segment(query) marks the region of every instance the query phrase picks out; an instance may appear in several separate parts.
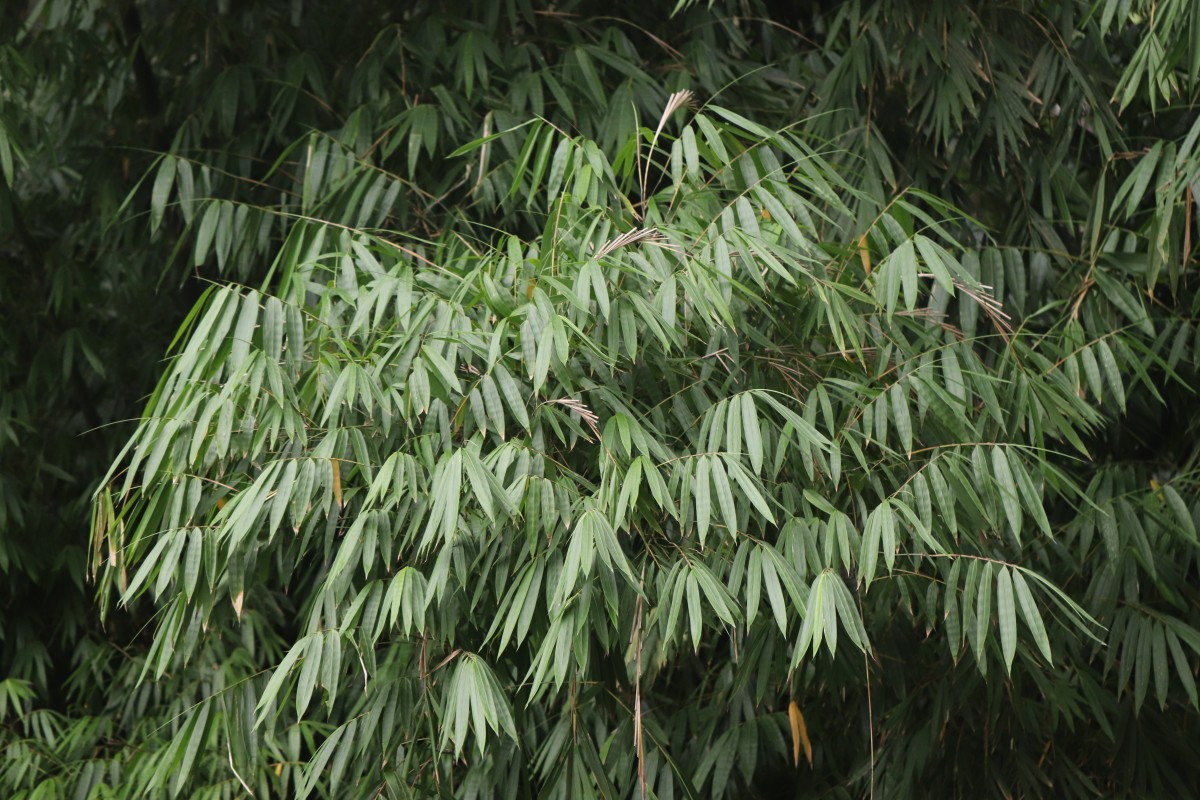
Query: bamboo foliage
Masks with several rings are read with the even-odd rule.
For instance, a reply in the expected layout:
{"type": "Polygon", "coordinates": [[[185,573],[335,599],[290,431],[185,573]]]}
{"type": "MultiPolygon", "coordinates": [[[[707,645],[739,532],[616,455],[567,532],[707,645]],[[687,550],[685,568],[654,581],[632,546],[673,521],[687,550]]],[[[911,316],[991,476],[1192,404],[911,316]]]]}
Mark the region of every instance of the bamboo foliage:
{"type": "MultiPolygon", "coordinates": [[[[853,649],[875,654],[865,601],[934,617],[954,656],[967,647],[978,670],[1012,669],[1019,649],[1027,670],[1048,670],[1055,662],[1050,638],[1095,636],[1100,629],[1082,606],[1045,578],[1017,564],[1026,542],[1054,540],[1046,505],[1076,501],[1083,490],[1051,460],[1100,420],[1058,369],[1037,369],[1037,350],[1009,333],[986,363],[976,342],[1003,331],[985,320],[1002,255],[986,250],[967,262],[937,216],[951,210],[927,198],[900,199],[867,232],[877,267],[871,272],[839,246],[837,220],[849,225],[851,189],[806,142],[712,105],[649,153],[693,161],[644,203],[652,229],[637,227],[625,189],[643,168],[628,160],[623,175],[594,141],[534,129],[559,140],[516,168],[513,183],[548,174],[546,231],[530,241],[504,234],[489,248],[466,244],[455,232],[422,244],[313,222],[295,226],[275,264],[277,288],[214,287],[198,304],[120,465],[107,481],[97,537],[123,553],[123,569],[101,548],[98,577],[124,605],[147,593],[170,612],[155,629],[153,676],[187,667],[202,644],[185,626],[246,619],[279,592],[295,593],[299,637],[257,691],[255,736],[330,721],[322,744],[292,778],[305,796],[333,762],[372,782],[382,769],[354,757],[367,734],[388,749],[406,741],[398,770],[411,776],[432,763],[463,781],[495,779],[564,745],[530,730],[570,717],[582,685],[619,695],[638,661],[641,698],[674,691],[688,657],[736,646],[738,674],[760,674],[746,700],[768,714],[793,674],[822,675],[853,649]],[[928,306],[937,297],[974,310],[976,341],[937,320],[928,306]],[[630,651],[630,623],[644,607],[647,638],[630,651]],[[356,721],[386,714],[390,723],[356,729],[356,721]],[[1021,386],[1016,404],[997,400],[1010,384],[1021,386]],[[911,229],[925,217],[933,235],[911,229]]],[[[652,745],[677,784],[700,792],[706,781],[662,740],[652,745]]],[[[607,768],[585,746],[578,765],[595,785],[628,786],[635,773],[607,768]]],[[[617,707],[593,748],[634,721],[617,707]]],[[[550,773],[544,786],[569,794],[578,776],[550,773]]],[[[672,741],[697,723],[667,718],[663,736],[672,741]]]]}
{"type": "MultiPolygon", "coordinates": [[[[46,265],[89,252],[98,266],[95,319],[141,332],[110,288],[187,281],[186,305],[160,300],[175,333],[154,384],[104,395],[102,423],[133,413],[89,472],[91,539],[76,559],[105,625],[72,641],[62,704],[48,702],[52,661],[13,620],[0,627],[11,675],[0,684],[0,786],[13,797],[419,797],[1164,796],[1193,793],[1200,623],[1192,577],[1197,544],[1196,423],[1186,411],[1197,375],[1193,229],[1197,216],[1196,15],[1185,3],[842,3],[795,23],[770,4],[679,3],[677,10],[561,4],[362,6],[362,24],[347,24],[341,4],[265,3],[201,19],[193,9],[142,9],[147,32],[136,40],[163,81],[160,114],[134,110],[124,65],[140,52],[116,41],[110,9],[51,0],[29,12],[16,47],[1,49],[0,130],[0,224],[23,206],[63,221],[70,137],[112,148],[110,118],[154,129],[95,190],[100,226],[65,221],[46,265]],[[75,70],[47,66],[85,41],[103,89],[59,116],[54,92],[83,95],[75,70]]],[[[97,388],[131,373],[134,352],[55,332],[23,389],[0,400],[0,445],[28,443],[40,402],[58,408],[43,360],[97,388]]],[[[0,518],[32,531],[46,519],[22,490],[21,457],[0,462],[0,518]]],[[[82,308],[94,299],[62,267],[50,300],[82,308]]],[[[29,546],[4,538],[0,566],[33,564],[29,546]]]]}

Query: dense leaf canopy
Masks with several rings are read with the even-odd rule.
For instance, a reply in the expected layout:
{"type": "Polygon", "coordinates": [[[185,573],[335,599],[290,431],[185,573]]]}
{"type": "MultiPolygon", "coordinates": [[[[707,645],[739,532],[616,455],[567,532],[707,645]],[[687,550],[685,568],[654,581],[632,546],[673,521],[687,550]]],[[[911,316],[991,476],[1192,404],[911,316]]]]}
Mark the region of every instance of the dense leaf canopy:
{"type": "Polygon", "coordinates": [[[6,271],[0,371],[0,567],[7,576],[0,634],[0,789],[6,797],[1155,797],[1196,795],[1200,429],[1192,413],[1200,353],[1193,228],[1200,220],[1200,13],[1189,0],[809,3],[553,4],[267,2],[219,5],[49,0],[0,13],[0,267],[6,271]]]}

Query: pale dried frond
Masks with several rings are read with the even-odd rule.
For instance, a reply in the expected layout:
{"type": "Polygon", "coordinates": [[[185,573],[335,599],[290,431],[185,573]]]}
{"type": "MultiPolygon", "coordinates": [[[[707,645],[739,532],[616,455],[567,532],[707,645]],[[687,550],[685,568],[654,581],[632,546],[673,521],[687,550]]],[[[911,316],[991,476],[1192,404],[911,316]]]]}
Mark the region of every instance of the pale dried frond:
{"type": "Polygon", "coordinates": [[[547,401],[549,403],[559,405],[569,409],[581,419],[591,430],[598,441],[601,435],[598,425],[598,416],[583,403],[581,401],[569,398],[560,398],[547,401]]]}
{"type": "Polygon", "coordinates": [[[974,287],[968,286],[958,280],[954,280],[955,287],[977,302],[1007,342],[1012,332],[1011,318],[1004,310],[1001,302],[989,293],[992,287],[981,284],[974,287]]]}
{"type": "Polygon", "coordinates": [[[691,90],[682,90],[671,94],[661,116],[655,131],[654,139],[657,139],[666,123],[674,113],[676,111],[682,108],[692,106],[696,97],[691,90]]]}
{"type": "Polygon", "coordinates": [[[595,258],[599,259],[622,247],[641,242],[666,246],[666,237],[655,228],[635,228],[605,242],[595,254],[595,258]]]}
{"type": "MultiPolygon", "coordinates": [[[[666,123],[677,110],[694,105],[695,95],[691,90],[681,90],[671,94],[660,118],[651,141],[650,148],[651,155],[657,144],[658,139],[666,123]]],[[[642,195],[643,212],[639,219],[644,215],[646,199],[648,188],[650,155],[643,164],[640,156],[641,138],[638,136],[638,169],[642,195]]]]}

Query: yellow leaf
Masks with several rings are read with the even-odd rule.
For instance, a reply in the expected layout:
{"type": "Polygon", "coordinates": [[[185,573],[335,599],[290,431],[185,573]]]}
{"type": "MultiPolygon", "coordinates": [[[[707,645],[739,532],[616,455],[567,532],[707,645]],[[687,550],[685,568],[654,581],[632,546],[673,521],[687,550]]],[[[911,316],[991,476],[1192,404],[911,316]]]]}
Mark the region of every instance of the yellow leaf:
{"type": "Polygon", "coordinates": [[[812,767],[812,747],[803,715],[795,700],[790,702],[788,711],[793,743],[793,757],[795,766],[799,765],[800,750],[802,745],[808,764],[812,767]]]}
{"type": "Polygon", "coordinates": [[[333,498],[339,509],[343,508],[342,495],[342,489],[340,473],[340,463],[338,459],[331,459],[332,471],[332,486],[333,498]]]}
{"type": "Polygon", "coordinates": [[[872,269],[869,251],[867,243],[867,235],[865,232],[860,238],[858,244],[859,254],[866,274],[870,275],[872,269]]]}

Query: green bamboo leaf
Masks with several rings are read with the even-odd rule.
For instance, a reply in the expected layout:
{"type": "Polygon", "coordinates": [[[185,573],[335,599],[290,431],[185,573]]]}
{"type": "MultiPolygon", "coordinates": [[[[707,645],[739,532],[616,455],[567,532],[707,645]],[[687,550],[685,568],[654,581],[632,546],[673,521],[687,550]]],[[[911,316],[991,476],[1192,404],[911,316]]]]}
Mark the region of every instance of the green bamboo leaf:
{"type": "Polygon", "coordinates": [[[1047,663],[1054,664],[1049,639],[1034,597],[1024,577],[1020,571],[1014,571],[1011,576],[1013,586],[1022,614],[1027,626],[1033,634],[1034,640],[1047,663]]]}
{"type": "Polygon", "coordinates": [[[188,538],[184,530],[177,530],[163,536],[171,542],[161,559],[158,569],[158,576],[153,594],[156,599],[161,596],[175,576],[179,561],[188,538]]]}
{"type": "Polygon", "coordinates": [[[16,148],[4,125],[0,123],[0,176],[9,184],[13,183],[14,169],[14,163],[20,155],[20,151],[16,148]]]}
{"type": "Polygon", "coordinates": [[[835,602],[829,594],[828,584],[830,579],[829,570],[823,570],[817,577],[810,588],[807,609],[803,616],[801,631],[793,652],[792,664],[794,668],[809,650],[815,657],[825,632],[824,621],[828,614],[827,607],[835,612],[835,602]]]}
{"type": "MultiPolygon", "coordinates": [[[[870,647],[870,643],[854,598],[843,581],[831,582],[834,603],[839,621],[854,645],[861,651],[866,652],[870,647]]],[[[831,637],[830,642],[831,655],[833,654],[835,640],[831,637]]]]}
{"type": "Polygon", "coordinates": [[[584,515],[574,527],[565,556],[559,582],[552,603],[553,607],[559,607],[569,598],[577,583],[590,575],[597,551],[593,527],[590,516],[584,515]]]}
{"type": "MultiPolygon", "coordinates": [[[[773,559],[769,557],[763,557],[758,559],[762,577],[762,582],[766,589],[769,603],[777,625],[782,635],[787,636],[787,606],[777,570],[773,559]]],[[[748,627],[751,621],[747,619],[748,627]]]]}
{"type": "Polygon", "coordinates": [[[912,423],[909,411],[907,393],[897,381],[890,387],[889,394],[891,405],[892,415],[901,444],[906,452],[911,454],[913,445],[913,432],[912,423]]]}
{"type": "Polygon", "coordinates": [[[540,392],[545,383],[550,366],[554,348],[554,335],[552,326],[548,324],[542,329],[536,345],[536,353],[533,364],[533,392],[540,392]]]}
{"type": "Polygon", "coordinates": [[[952,396],[965,403],[969,398],[966,384],[958,357],[953,347],[945,347],[941,353],[941,363],[945,384],[946,391],[952,396]]]}
{"type": "Polygon", "coordinates": [[[1197,543],[1197,536],[1194,519],[1186,503],[1176,489],[1170,484],[1161,485],[1161,491],[1167,504],[1170,508],[1187,540],[1193,543],[1197,543]]]}
{"type": "Polygon", "coordinates": [[[1144,156],[1140,159],[1132,172],[1115,194],[1109,209],[1110,214],[1114,213],[1124,200],[1126,204],[1124,212],[1126,217],[1132,216],[1135,210],[1142,200],[1146,189],[1150,182],[1162,152],[1162,142],[1156,142],[1144,156]]]}
{"type": "Polygon", "coordinates": [[[296,479],[299,466],[295,460],[289,460],[283,468],[283,472],[278,482],[275,486],[274,495],[272,499],[268,524],[268,530],[273,534],[279,530],[285,514],[289,508],[291,498],[296,486],[296,479]]]}
{"type": "Polygon", "coordinates": [[[1009,463],[1007,448],[997,446],[991,448],[991,461],[994,480],[1000,495],[1005,515],[1015,538],[1020,541],[1023,517],[1018,488],[1009,463]]]}
{"type": "Polygon", "coordinates": [[[746,583],[744,592],[746,609],[746,628],[750,630],[757,616],[761,600],[762,576],[760,563],[762,554],[758,551],[744,545],[738,549],[738,559],[735,563],[734,570],[735,574],[739,574],[743,568],[740,560],[744,555],[746,563],[744,567],[746,583]]]}
{"type": "Polygon", "coordinates": [[[232,336],[231,348],[229,360],[230,365],[235,368],[241,365],[245,361],[252,343],[254,331],[258,323],[259,309],[259,294],[251,289],[243,297],[237,323],[232,336]]]}
{"type": "Polygon", "coordinates": [[[1017,638],[1016,633],[1016,616],[1011,576],[1007,567],[1003,566],[996,569],[996,591],[997,611],[1000,633],[1001,645],[1007,672],[1011,675],[1012,664],[1016,651],[1017,638]]]}
{"type": "Polygon", "coordinates": [[[685,582],[688,612],[690,628],[689,630],[694,650],[698,652],[701,642],[701,634],[704,612],[701,605],[699,585],[695,575],[688,570],[685,582]]]}
{"type": "Polygon", "coordinates": [[[769,525],[775,525],[776,521],[765,496],[761,490],[761,484],[752,474],[748,473],[740,463],[728,457],[722,457],[729,475],[757,512],[769,525]]]}
{"type": "Polygon", "coordinates": [[[696,522],[698,536],[702,547],[704,543],[710,523],[711,509],[710,482],[709,477],[710,471],[709,456],[701,455],[695,459],[695,472],[691,487],[696,510],[696,522]]]}
{"type": "Polygon", "coordinates": [[[144,557],[139,568],[121,596],[120,600],[121,604],[128,604],[139,592],[148,579],[151,573],[160,567],[160,556],[162,552],[173,540],[171,536],[165,535],[160,535],[151,550],[144,557]]]}
{"type": "Polygon", "coordinates": [[[472,668],[474,672],[474,681],[488,725],[498,734],[502,733],[515,740],[518,735],[508,696],[492,669],[478,655],[471,658],[472,668]]]}
{"type": "Polygon", "coordinates": [[[736,615],[732,601],[725,589],[702,562],[695,562],[691,567],[690,575],[695,577],[696,582],[703,594],[705,599],[721,621],[732,628],[736,623],[736,615]]]}
{"type": "Polygon", "coordinates": [[[974,611],[975,623],[974,636],[972,640],[973,649],[977,662],[982,666],[985,660],[987,638],[992,624],[991,608],[993,580],[992,575],[992,567],[990,563],[976,561],[972,566],[979,565],[978,571],[970,570],[967,577],[968,585],[972,586],[976,597],[976,606],[974,611]]]}
{"type": "Polygon", "coordinates": [[[309,639],[304,655],[295,692],[297,717],[302,718],[310,702],[320,671],[321,661],[324,644],[324,634],[313,634],[309,639]]]}
{"type": "Polygon", "coordinates": [[[721,166],[729,163],[730,157],[721,135],[711,121],[704,114],[698,114],[694,117],[694,121],[699,128],[705,143],[711,151],[716,165],[721,166]]]}
{"type": "Polygon", "coordinates": [[[822,571],[816,578],[809,590],[809,602],[800,624],[800,633],[792,652],[792,669],[796,668],[807,652],[811,651],[812,655],[816,655],[817,648],[821,647],[822,626],[816,621],[824,617],[824,604],[830,601],[826,595],[826,572],[822,571]]]}
{"type": "MultiPolygon", "coordinates": [[[[528,430],[530,422],[525,402],[515,381],[503,364],[496,364],[493,373],[503,395],[505,402],[517,423],[528,430]]],[[[501,431],[504,428],[497,426],[501,431]]]]}
{"type": "Polygon", "coordinates": [[[286,656],[275,670],[259,698],[256,706],[257,714],[255,725],[261,725],[276,703],[280,692],[292,669],[300,658],[306,653],[313,636],[309,635],[299,640],[290,648],[286,656]]]}
{"type": "MultiPolygon", "coordinates": [[[[1154,666],[1153,661],[1153,641],[1154,631],[1158,626],[1148,619],[1138,619],[1136,634],[1136,653],[1125,652],[1122,657],[1128,660],[1124,663],[1132,663],[1134,671],[1134,706],[1135,712],[1140,711],[1148,691],[1154,666]]],[[[1127,642],[1133,642],[1133,634],[1131,633],[1127,642]]]]}
{"type": "Polygon", "coordinates": [[[1042,532],[1047,536],[1053,535],[1049,520],[1044,507],[1041,495],[1022,463],[1016,450],[1007,447],[1008,461],[1025,507],[1034,518],[1042,532]]]}
{"type": "Polygon", "coordinates": [[[188,532],[188,544],[184,562],[184,569],[183,584],[185,596],[190,600],[194,594],[198,581],[202,562],[203,548],[203,536],[200,529],[194,528],[188,532]]]}
{"type": "Polygon", "coordinates": [[[681,138],[686,165],[687,172],[691,175],[698,175],[700,168],[699,153],[696,141],[694,128],[690,125],[686,125],[681,134],[681,138]]]}
{"type": "Polygon", "coordinates": [[[728,534],[734,537],[738,532],[738,515],[729,479],[721,458],[713,457],[706,457],[706,462],[709,466],[709,471],[716,493],[721,510],[723,520],[728,534]]]}
{"type": "Polygon", "coordinates": [[[963,640],[963,621],[959,611],[958,588],[958,581],[962,563],[960,559],[955,559],[952,566],[943,591],[944,613],[946,628],[947,643],[953,660],[957,665],[963,640]]]}
{"type": "MultiPolygon", "coordinates": [[[[1096,272],[1095,278],[1097,285],[1108,300],[1121,311],[1123,315],[1143,333],[1148,337],[1154,337],[1156,332],[1153,322],[1139,299],[1124,285],[1101,270],[1096,272]]],[[[1098,344],[1106,341],[1102,338],[1098,344]]]]}
{"type": "Polygon", "coordinates": [[[740,409],[740,403],[741,395],[736,395],[723,405],[724,436],[725,450],[735,457],[740,457],[743,452],[742,441],[742,419],[740,409]]]}
{"type": "Polygon", "coordinates": [[[457,526],[461,500],[462,464],[462,450],[455,450],[452,454],[440,461],[435,472],[430,493],[431,509],[422,538],[422,549],[429,547],[433,542],[435,536],[439,536],[444,542],[449,540],[457,526]]]}
{"type": "Polygon", "coordinates": [[[212,702],[201,702],[191,714],[187,723],[180,731],[181,757],[178,766],[175,770],[171,786],[172,796],[178,796],[190,777],[198,752],[207,744],[210,713],[212,706],[212,702]]]}
{"type": "Polygon", "coordinates": [[[946,265],[957,267],[952,256],[932,240],[925,236],[918,234],[912,237],[927,267],[938,285],[949,295],[954,296],[955,288],[950,268],[946,265]]]}
{"type": "Polygon", "coordinates": [[[1104,394],[1102,377],[1093,347],[1085,347],[1080,349],[1080,359],[1089,388],[1098,403],[1102,403],[1104,394]]]}
{"type": "Polygon", "coordinates": [[[632,462],[623,479],[614,514],[614,523],[618,528],[625,527],[625,512],[631,505],[636,506],[641,482],[642,468],[642,458],[640,457],[632,462]]]}
{"type": "Polygon", "coordinates": [[[1165,638],[1174,663],[1176,676],[1183,685],[1190,702],[1194,708],[1198,707],[1198,697],[1196,684],[1190,661],[1186,656],[1174,631],[1167,628],[1165,638]]]}
{"type": "Polygon", "coordinates": [[[918,293],[918,265],[913,241],[909,239],[900,244],[881,266],[879,271],[886,276],[886,280],[881,278],[882,285],[877,281],[876,297],[884,305],[889,316],[893,313],[899,300],[900,291],[903,290],[905,310],[912,311],[916,304],[918,293]],[[879,296],[882,288],[883,295],[879,296]]]}
{"type": "Polygon", "coordinates": [[[489,419],[502,440],[505,438],[505,415],[499,392],[497,388],[496,383],[491,374],[486,374],[480,378],[481,391],[484,405],[489,419]]]}
{"type": "Polygon", "coordinates": [[[838,617],[838,588],[845,589],[844,585],[835,575],[825,580],[824,587],[827,598],[821,607],[821,619],[816,622],[822,629],[825,643],[832,657],[836,657],[836,647],[839,636],[838,617]]]}
{"type": "Polygon", "coordinates": [[[1159,707],[1165,709],[1167,702],[1170,681],[1165,632],[1163,625],[1154,625],[1152,633],[1151,649],[1153,656],[1153,666],[1156,697],[1159,703],[1159,707]]]}
{"type": "Polygon", "coordinates": [[[925,471],[929,479],[938,507],[943,522],[951,534],[957,534],[957,514],[956,507],[957,501],[944,477],[937,461],[931,461],[925,471]]]}
{"type": "MultiPolygon", "coordinates": [[[[174,156],[166,155],[161,159],[152,189],[150,208],[150,224],[151,232],[156,232],[161,224],[166,205],[171,191],[175,184],[177,165],[177,160],[174,156]]],[[[6,175],[11,170],[5,170],[6,175]]]]}
{"type": "Polygon", "coordinates": [[[1119,555],[1122,547],[1117,524],[1115,508],[1110,504],[1098,509],[1094,512],[1098,528],[1101,533],[1107,556],[1111,560],[1115,560],[1119,555]]]}
{"type": "Polygon", "coordinates": [[[428,346],[422,349],[422,355],[426,362],[430,365],[445,387],[456,394],[462,395],[462,386],[454,372],[452,365],[432,348],[428,346]]]}
{"type": "Polygon", "coordinates": [[[637,586],[638,581],[617,537],[616,532],[605,517],[596,508],[589,508],[579,519],[575,526],[589,525],[592,530],[592,535],[602,562],[622,575],[630,586],[637,586]]]}
{"type": "MultiPolygon", "coordinates": [[[[538,574],[534,564],[528,564],[522,572],[520,580],[514,584],[494,621],[491,629],[484,641],[490,641],[502,619],[503,623],[497,645],[497,651],[503,653],[525,609],[525,605],[533,586],[534,576],[538,574]],[[507,614],[503,613],[507,607],[507,614]]],[[[518,642],[522,637],[518,637],[518,642]]]]}
{"type": "Polygon", "coordinates": [[[479,459],[479,441],[474,441],[462,451],[464,453],[463,462],[475,498],[490,521],[495,522],[496,515],[491,482],[488,478],[486,468],[479,459]]]}
{"type": "Polygon", "coordinates": [[[312,793],[324,776],[326,767],[337,748],[342,737],[354,721],[345,725],[335,728],[317,751],[312,760],[305,764],[296,787],[296,800],[305,800],[312,793]]]}
{"type": "Polygon", "coordinates": [[[864,588],[868,590],[876,572],[882,536],[882,513],[880,507],[876,507],[869,516],[863,534],[859,556],[859,570],[858,579],[864,583],[864,588]]]}
{"type": "Polygon", "coordinates": [[[1094,346],[1099,355],[1099,361],[1104,373],[1105,380],[1112,395],[1116,400],[1122,414],[1126,409],[1126,398],[1124,384],[1114,356],[1105,340],[1101,339],[1096,342],[1094,346]]]}

